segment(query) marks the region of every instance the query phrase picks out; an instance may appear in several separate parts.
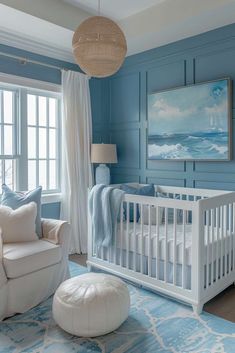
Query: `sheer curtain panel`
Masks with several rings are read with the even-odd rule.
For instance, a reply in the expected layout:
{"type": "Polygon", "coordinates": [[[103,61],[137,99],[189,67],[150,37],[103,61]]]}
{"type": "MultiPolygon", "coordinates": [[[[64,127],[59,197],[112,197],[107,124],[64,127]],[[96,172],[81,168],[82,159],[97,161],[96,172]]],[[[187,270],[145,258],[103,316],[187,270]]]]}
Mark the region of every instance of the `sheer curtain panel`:
{"type": "Polygon", "coordinates": [[[88,234],[87,225],[87,195],[88,189],[92,184],[92,169],[90,159],[90,150],[92,135],[92,125],[89,82],[89,77],[81,73],[70,71],[62,71],[63,110],[62,133],[63,131],[62,146],[62,154],[63,156],[61,182],[62,180],[62,193],[61,218],[69,221],[72,227],[72,237],[70,249],[70,253],[87,253],[87,238],[88,234]]]}

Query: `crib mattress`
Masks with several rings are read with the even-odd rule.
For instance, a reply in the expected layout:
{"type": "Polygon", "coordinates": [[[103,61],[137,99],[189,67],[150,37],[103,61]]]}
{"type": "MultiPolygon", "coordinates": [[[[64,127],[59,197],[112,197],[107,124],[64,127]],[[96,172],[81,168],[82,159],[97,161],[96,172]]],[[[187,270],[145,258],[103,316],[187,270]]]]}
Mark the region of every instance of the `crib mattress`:
{"type": "MultiPolygon", "coordinates": [[[[121,236],[120,223],[117,227],[116,238],[116,246],[126,250],[127,248],[134,253],[141,254],[148,256],[149,252],[149,225],[143,225],[143,237],[141,237],[141,224],[136,224],[136,230],[134,231],[133,223],[129,223],[129,245],[127,242],[127,225],[124,221],[123,226],[123,237],[121,242],[121,236]]],[[[151,225],[151,233],[150,256],[154,258],[158,257],[158,259],[164,261],[167,257],[167,261],[174,263],[174,224],[167,224],[167,237],[166,234],[166,229],[164,223],[158,226],[159,232],[159,246],[157,246],[157,229],[156,225],[151,225]]],[[[184,264],[190,266],[192,262],[192,225],[190,224],[185,225],[185,251],[183,251],[183,238],[184,234],[183,229],[183,225],[178,224],[176,230],[176,260],[177,264],[184,264]],[[184,256],[184,262],[183,259],[183,254],[184,256]]],[[[214,229],[214,233],[213,260],[217,252],[220,258],[222,244],[222,250],[226,248],[226,254],[232,251],[233,241],[233,233],[227,232],[226,238],[221,240],[219,236],[217,241],[217,236],[216,229],[214,229]]],[[[209,226],[209,249],[207,245],[207,238],[206,236],[203,258],[204,264],[207,264],[207,259],[209,256],[208,260],[210,264],[212,260],[212,230],[209,226]]],[[[205,234],[207,234],[206,229],[205,230],[205,234]]]]}

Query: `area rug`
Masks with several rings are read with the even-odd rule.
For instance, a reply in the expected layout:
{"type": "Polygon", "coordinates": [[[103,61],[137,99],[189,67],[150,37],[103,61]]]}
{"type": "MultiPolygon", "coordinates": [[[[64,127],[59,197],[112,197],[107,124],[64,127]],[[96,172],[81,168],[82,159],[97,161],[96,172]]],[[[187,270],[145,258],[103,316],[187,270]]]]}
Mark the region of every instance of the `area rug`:
{"type": "MultiPolygon", "coordinates": [[[[235,324],[229,322],[204,312],[199,318],[193,313],[191,308],[151,292],[128,284],[131,296],[131,310],[128,320],[116,331],[107,335],[91,339],[85,339],[69,335],[58,327],[53,320],[51,312],[52,297],[27,313],[15,316],[0,323],[0,353],[18,353],[22,352],[41,353],[126,353],[184,353],[188,352],[199,353],[230,353],[235,352],[235,324]]],[[[71,275],[75,276],[86,272],[85,268],[70,262],[71,275]]]]}

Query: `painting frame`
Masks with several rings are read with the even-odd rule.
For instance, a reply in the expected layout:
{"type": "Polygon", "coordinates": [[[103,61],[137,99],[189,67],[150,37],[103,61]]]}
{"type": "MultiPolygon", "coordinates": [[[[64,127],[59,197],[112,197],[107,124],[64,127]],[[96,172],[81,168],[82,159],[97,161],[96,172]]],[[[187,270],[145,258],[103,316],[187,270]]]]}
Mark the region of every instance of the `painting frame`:
{"type": "Polygon", "coordinates": [[[232,79],[229,77],[224,77],[206,81],[202,81],[194,84],[178,86],[167,89],[162,90],[154,91],[148,94],[147,95],[147,131],[146,136],[147,134],[146,152],[147,160],[152,162],[157,161],[175,161],[210,162],[222,162],[231,161],[233,156],[232,149],[232,100],[233,96],[232,83],[232,79]],[[213,158],[177,158],[153,158],[149,156],[149,143],[150,136],[149,105],[149,101],[150,97],[154,95],[154,96],[166,93],[176,92],[180,90],[189,88],[194,87],[199,87],[205,85],[215,84],[222,81],[226,81],[227,85],[227,94],[226,98],[227,106],[226,116],[227,128],[227,158],[217,158],[219,159],[213,158]]]}

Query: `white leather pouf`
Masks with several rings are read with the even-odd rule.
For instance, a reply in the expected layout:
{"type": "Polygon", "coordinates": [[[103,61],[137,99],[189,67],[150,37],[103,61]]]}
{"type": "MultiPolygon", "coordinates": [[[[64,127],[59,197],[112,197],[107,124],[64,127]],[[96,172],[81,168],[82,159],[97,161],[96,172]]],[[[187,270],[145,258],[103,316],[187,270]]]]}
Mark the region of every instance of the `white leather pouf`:
{"type": "Polygon", "coordinates": [[[118,328],[128,317],[130,304],[130,298],[128,289],[125,283],[119,278],[109,275],[98,273],[88,273],[67,280],[61,284],[54,295],[53,304],[53,315],[56,322],[61,328],[73,335],[85,337],[93,337],[106,334],[118,328]]]}

